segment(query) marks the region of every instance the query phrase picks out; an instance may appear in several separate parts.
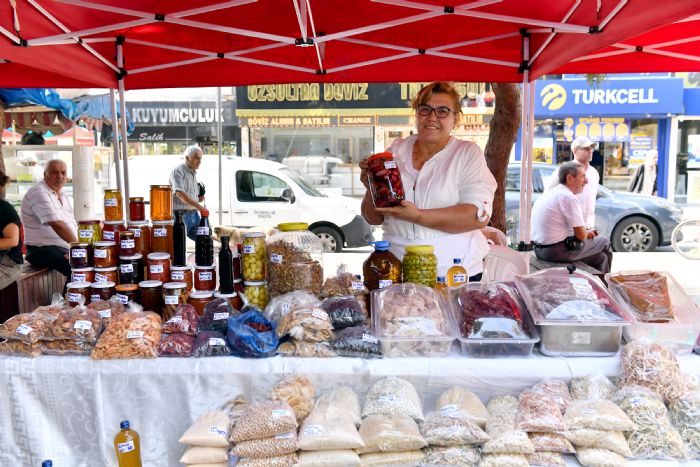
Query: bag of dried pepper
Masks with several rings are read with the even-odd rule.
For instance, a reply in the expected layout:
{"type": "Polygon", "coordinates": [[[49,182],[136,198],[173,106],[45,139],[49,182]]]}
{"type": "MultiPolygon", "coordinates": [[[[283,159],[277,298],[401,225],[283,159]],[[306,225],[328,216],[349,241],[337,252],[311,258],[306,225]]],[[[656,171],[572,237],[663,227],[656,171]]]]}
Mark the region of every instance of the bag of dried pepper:
{"type": "Polygon", "coordinates": [[[276,324],[268,320],[258,311],[248,311],[236,317],[229,318],[228,323],[227,340],[232,351],[232,355],[247,358],[262,358],[274,356],[276,352],[279,342],[276,332],[276,324]]]}

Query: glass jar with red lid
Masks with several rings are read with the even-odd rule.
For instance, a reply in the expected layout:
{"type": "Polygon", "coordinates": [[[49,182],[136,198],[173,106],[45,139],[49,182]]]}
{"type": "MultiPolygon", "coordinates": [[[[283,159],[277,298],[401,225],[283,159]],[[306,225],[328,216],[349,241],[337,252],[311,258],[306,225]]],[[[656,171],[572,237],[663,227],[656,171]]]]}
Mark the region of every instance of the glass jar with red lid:
{"type": "Polygon", "coordinates": [[[149,280],[157,280],[163,282],[170,282],[170,255],[167,253],[150,253],[147,257],[147,276],[149,280]]]}
{"type": "Polygon", "coordinates": [[[102,241],[110,241],[119,242],[119,232],[122,232],[126,230],[125,223],[121,220],[114,221],[105,221],[103,225],[102,232],[102,241]]]}
{"type": "Polygon", "coordinates": [[[145,221],[145,206],[143,197],[129,197],[129,222],[138,221],[145,221]]]}
{"type": "Polygon", "coordinates": [[[392,154],[388,152],[383,152],[372,156],[367,159],[369,174],[368,180],[371,195],[375,207],[391,207],[400,205],[402,200],[405,199],[405,194],[400,173],[392,154]]]}
{"type": "Polygon", "coordinates": [[[194,285],[195,290],[202,291],[212,291],[216,290],[217,277],[216,272],[216,268],[215,264],[210,266],[195,266],[194,285]]]}

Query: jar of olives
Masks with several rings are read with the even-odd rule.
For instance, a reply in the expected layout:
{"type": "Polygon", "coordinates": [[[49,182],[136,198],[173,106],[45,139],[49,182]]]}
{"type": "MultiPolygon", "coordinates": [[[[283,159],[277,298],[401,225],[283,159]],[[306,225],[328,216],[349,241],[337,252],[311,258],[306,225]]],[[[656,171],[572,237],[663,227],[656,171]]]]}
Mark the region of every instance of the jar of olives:
{"type": "Polygon", "coordinates": [[[434,254],[434,247],[429,245],[414,245],[405,247],[405,254],[402,261],[402,274],[404,283],[410,282],[425,285],[432,288],[436,285],[437,275],[437,258],[434,254]]]}
{"type": "Polygon", "coordinates": [[[243,277],[245,281],[264,281],[266,278],[266,255],[265,234],[262,232],[250,232],[243,235],[242,262],[243,277]]]}
{"type": "Polygon", "coordinates": [[[265,281],[248,281],[244,283],[244,293],[249,302],[263,310],[266,306],[268,301],[267,292],[267,285],[265,281]]]}

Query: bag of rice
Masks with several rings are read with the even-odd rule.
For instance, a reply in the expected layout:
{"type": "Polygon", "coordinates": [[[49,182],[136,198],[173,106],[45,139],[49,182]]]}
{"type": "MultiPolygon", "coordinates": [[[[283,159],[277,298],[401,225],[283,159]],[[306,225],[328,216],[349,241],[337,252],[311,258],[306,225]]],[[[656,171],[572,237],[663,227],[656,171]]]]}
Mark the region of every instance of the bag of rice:
{"type": "Polygon", "coordinates": [[[404,379],[392,376],[390,376],[376,382],[369,390],[362,414],[363,418],[373,414],[394,415],[400,414],[409,416],[417,422],[423,422],[423,409],[422,402],[416,390],[412,384],[404,379]]]}
{"type": "Polygon", "coordinates": [[[534,447],[526,432],[519,430],[512,430],[498,434],[494,432],[490,434],[491,440],[485,443],[482,449],[482,453],[495,454],[530,454],[535,452],[534,447]]]}
{"type": "Polygon", "coordinates": [[[575,452],[574,448],[569,440],[561,434],[553,433],[546,433],[535,432],[529,433],[529,437],[533,445],[536,452],[554,452],[558,453],[571,454],[575,452]]]}
{"type": "Polygon", "coordinates": [[[481,444],[488,440],[489,436],[476,424],[464,416],[463,412],[456,412],[449,416],[443,415],[439,412],[431,412],[426,416],[425,420],[421,425],[421,432],[425,438],[428,444],[436,446],[455,446],[464,445],[481,444]]]}
{"type": "Polygon", "coordinates": [[[181,437],[178,443],[190,445],[209,447],[228,447],[229,443],[228,439],[230,427],[230,421],[227,413],[220,411],[210,411],[201,415],[181,437]]]}
{"type": "Polygon", "coordinates": [[[361,463],[362,467],[382,466],[382,467],[398,465],[408,465],[413,466],[421,463],[425,456],[423,452],[419,450],[412,450],[414,451],[394,452],[379,452],[360,455],[361,463]]]}
{"type": "Polygon", "coordinates": [[[309,451],[348,450],[365,446],[350,415],[347,411],[331,406],[327,406],[323,408],[317,408],[306,418],[299,431],[298,445],[300,450],[309,451]]]}
{"type": "Polygon", "coordinates": [[[364,447],[356,450],[359,453],[413,451],[424,447],[428,444],[421,434],[417,424],[409,417],[405,415],[381,415],[378,414],[369,416],[364,419],[359,431],[361,437],[364,443],[364,447]]]}
{"type": "Polygon", "coordinates": [[[278,401],[267,401],[257,404],[251,405],[240,418],[231,431],[231,440],[237,443],[242,441],[265,438],[292,431],[296,431],[297,425],[296,419],[290,406],[286,402],[278,401]]]}
{"type": "Polygon", "coordinates": [[[586,447],[610,450],[627,458],[632,456],[629,446],[623,432],[617,431],[594,430],[588,429],[570,430],[565,433],[566,438],[577,447],[586,447]]]}
{"type": "Polygon", "coordinates": [[[436,410],[444,415],[451,416],[458,412],[467,419],[477,424],[479,427],[484,428],[489,417],[489,412],[477,395],[470,391],[457,387],[452,387],[441,394],[436,403],[436,410]]]}
{"type": "Polygon", "coordinates": [[[316,402],[316,408],[334,407],[340,410],[345,410],[352,418],[354,423],[358,429],[361,424],[362,420],[360,402],[356,393],[350,386],[341,386],[329,392],[322,394],[316,402]]]}
{"type": "Polygon", "coordinates": [[[228,453],[228,448],[226,447],[217,448],[197,446],[190,446],[180,458],[180,462],[186,464],[202,464],[223,463],[227,463],[229,458],[228,453]]]}
{"type": "Polygon", "coordinates": [[[471,446],[460,446],[444,447],[430,446],[424,449],[425,457],[422,465],[458,466],[462,466],[466,467],[476,465],[479,461],[481,457],[478,448],[471,446]]]}
{"type": "Polygon", "coordinates": [[[527,458],[525,455],[517,454],[484,454],[481,459],[478,465],[480,467],[529,467],[529,463],[527,458]]]}
{"type": "Polygon", "coordinates": [[[579,400],[572,402],[569,406],[565,415],[566,428],[570,430],[585,428],[614,431],[631,431],[636,427],[626,414],[610,400],[601,399],[599,400],[579,400]]]}
{"type": "Polygon", "coordinates": [[[604,449],[590,448],[578,448],[576,454],[576,456],[580,464],[585,467],[623,467],[628,465],[625,458],[616,453],[604,449]]]}
{"type": "Polygon", "coordinates": [[[523,392],[519,398],[519,402],[517,420],[517,429],[528,432],[551,432],[564,431],[565,427],[564,419],[558,405],[551,396],[529,390],[523,392]]]}
{"type": "Polygon", "coordinates": [[[328,451],[302,451],[299,455],[298,467],[357,467],[361,464],[360,457],[353,450],[330,450],[328,451]]]}

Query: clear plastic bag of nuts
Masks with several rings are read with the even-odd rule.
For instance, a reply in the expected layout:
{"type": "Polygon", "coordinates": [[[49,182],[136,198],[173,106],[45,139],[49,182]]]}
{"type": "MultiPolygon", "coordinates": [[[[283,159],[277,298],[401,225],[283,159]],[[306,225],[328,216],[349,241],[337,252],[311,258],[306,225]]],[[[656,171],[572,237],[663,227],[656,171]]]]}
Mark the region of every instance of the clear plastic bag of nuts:
{"type": "Polygon", "coordinates": [[[314,406],[315,388],[311,382],[307,377],[300,375],[292,375],[285,378],[274,386],[271,391],[271,399],[276,400],[283,401],[289,404],[294,412],[297,421],[300,425],[310,413],[314,406]]]}
{"type": "Polygon", "coordinates": [[[47,336],[47,340],[78,340],[92,343],[96,342],[99,335],[102,330],[102,319],[99,313],[84,306],[78,306],[74,308],[63,310],[57,314],[55,319],[49,325],[47,336]]]}
{"type": "Polygon", "coordinates": [[[122,314],[112,320],[98,340],[96,345],[91,355],[92,359],[153,358],[157,357],[160,340],[162,323],[160,316],[153,312],[132,311],[122,314]]]}

